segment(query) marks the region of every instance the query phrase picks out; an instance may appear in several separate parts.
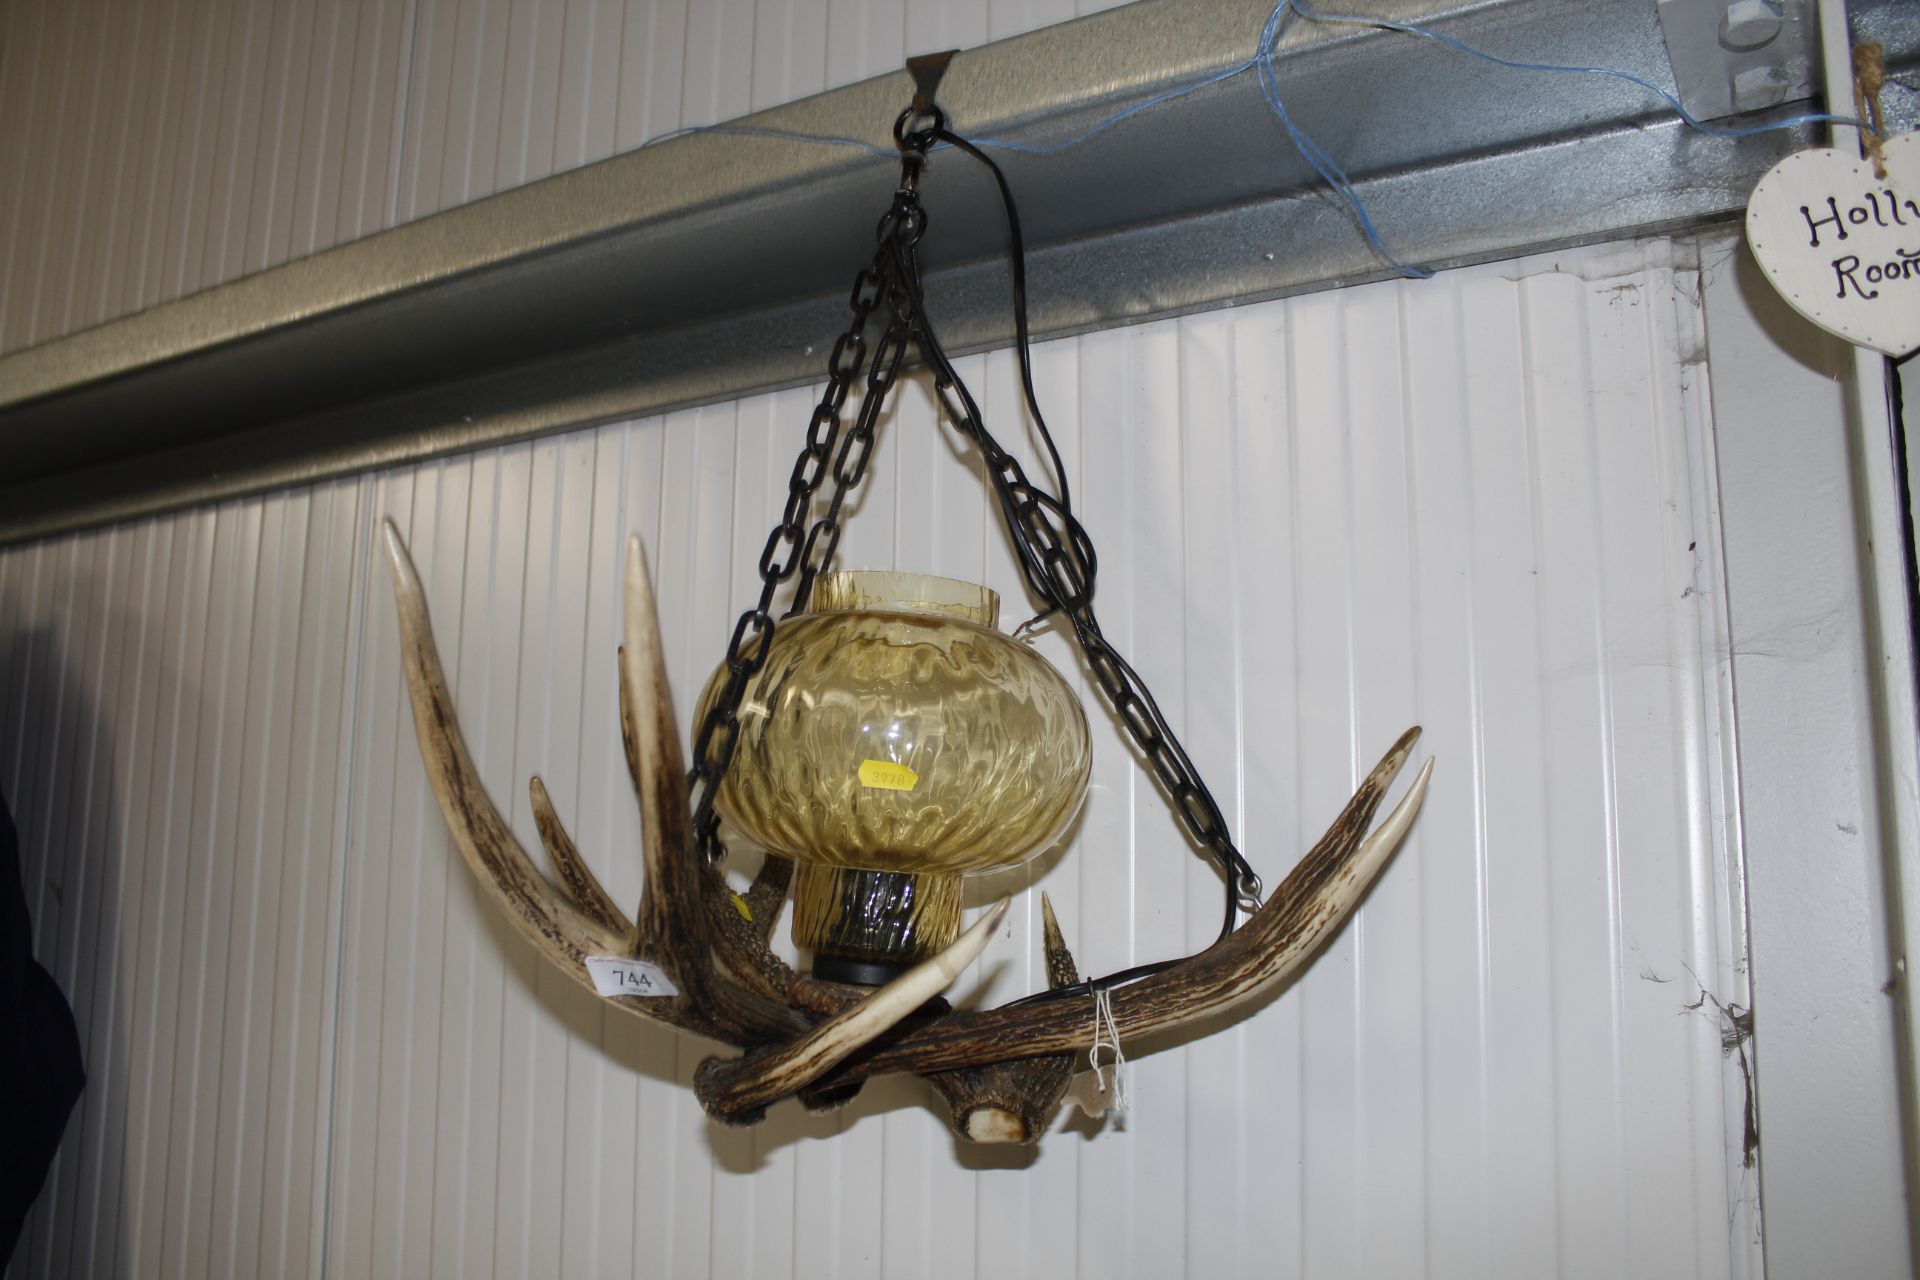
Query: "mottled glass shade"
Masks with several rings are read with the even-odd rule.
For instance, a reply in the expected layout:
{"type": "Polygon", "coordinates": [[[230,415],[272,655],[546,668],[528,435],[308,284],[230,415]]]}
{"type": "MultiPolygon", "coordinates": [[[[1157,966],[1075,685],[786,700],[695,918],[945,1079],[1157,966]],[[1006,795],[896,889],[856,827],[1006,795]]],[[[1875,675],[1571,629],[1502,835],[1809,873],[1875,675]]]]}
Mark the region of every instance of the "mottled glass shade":
{"type": "MultiPolygon", "coordinates": [[[[960,874],[1014,865],[1044,850],[1063,833],[1083,800],[1091,762],[1085,712],[1059,673],[1032,649],[996,631],[998,598],[988,589],[946,579],[899,573],[845,572],[824,576],[814,585],[812,613],[779,623],[765,665],[744,691],[736,756],[715,798],[720,813],[749,838],[802,864],[796,883],[795,942],[821,955],[884,965],[908,964],[947,945],[958,928],[960,874]],[[868,873],[835,878],[824,867],[868,873]]],[[[701,716],[723,686],[724,667],[702,695],[701,716]]]]}

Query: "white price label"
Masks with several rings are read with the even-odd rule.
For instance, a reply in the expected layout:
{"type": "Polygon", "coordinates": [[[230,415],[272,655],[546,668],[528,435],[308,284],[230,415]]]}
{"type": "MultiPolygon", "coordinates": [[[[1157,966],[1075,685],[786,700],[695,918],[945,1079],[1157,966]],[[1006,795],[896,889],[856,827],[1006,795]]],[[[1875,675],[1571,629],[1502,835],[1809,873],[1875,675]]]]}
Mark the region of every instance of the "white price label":
{"type": "Polygon", "coordinates": [[[679,994],[676,986],[660,968],[636,959],[607,956],[588,956],[585,962],[597,992],[604,997],[634,996],[643,997],[671,997],[679,994]]]}

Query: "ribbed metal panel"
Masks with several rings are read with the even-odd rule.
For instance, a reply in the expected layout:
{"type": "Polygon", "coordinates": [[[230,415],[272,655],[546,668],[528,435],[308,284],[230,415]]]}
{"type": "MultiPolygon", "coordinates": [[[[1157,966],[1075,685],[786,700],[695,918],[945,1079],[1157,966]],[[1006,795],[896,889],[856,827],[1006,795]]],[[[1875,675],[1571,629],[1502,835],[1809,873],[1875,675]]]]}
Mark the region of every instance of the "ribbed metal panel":
{"type": "Polygon", "coordinates": [[[0,19],[0,285],[0,352],[17,350],[497,191],[603,158],[685,126],[713,123],[899,68],[909,53],[980,44],[1112,6],[1120,0],[978,0],[962,5],[889,0],[310,0],[18,0],[0,19]]]}
{"type": "Polygon", "coordinates": [[[346,778],[340,768],[355,658],[349,624],[364,492],[349,484],[26,548],[0,562],[0,721],[9,727],[0,775],[22,832],[37,954],[70,997],[86,1049],[89,1083],[15,1262],[16,1275],[286,1274],[307,1272],[318,1255],[325,1186],[346,778]]]}
{"type": "MultiPolygon", "coordinates": [[[[707,1125],[684,1085],[707,1048],[624,1018],[545,970],[478,894],[456,858],[416,761],[374,527],[391,514],[414,547],[475,760],[524,843],[537,849],[524,784],[537,772],[616,898],[637,898],[636,822],[613,719],[620,545],[635,529],[652,553],[672,677],[684,711],[744,600],[811,398],[785,392],[0,553],[0,775],[25,834],[37,950],[75,1001],[93,1078],[15,1267],[16,1275],[1021,1275],[1736,1276],[1757,1273],[1753,1172],[1740,1166],[1741,1081],[1699,986],[1743,1005],[1736,852],[1728,843],[1716,517],[1694,272],[1662,241],[1317,295],[1048,344],[1036,374],[1101,559],[1106,628],[1155,686],[1270,884],[1315,837],[1376,753],[1414,721],[1441,765],[1416,834],[1360,914],[1302,981],[1247,1021],[1133,1060],[1134,1111],[1121,1127],[1066,1117],[1036,1153],[958,1149],[911,1081],[879,1081],[847,1111],[808,1118],[789,1103],[752,1131],[707,1125]]],[[[1048,890],[1083,967],[1101,971],[1202,946],[1217,925],[1217,889],[1105,717],[1097,714],[1095,786],[1075,842],[999,886],[1048,890]]],[[[916,382],[890,417],[843,559],[985,580],[1019,621],[1024,596],[977,477],[916,382]]],[[[1029,893],[958,995],[993,1002],[1038,986],[1037,898],[1029,893]]],[[[1003,352],[961,366],[1005,437],[1020,420],[1013,361],[1003,352]]],[[[1060,636],[1041,645],[1088,692],[1060,636]]]]}
{"type": "Polygon", "coordinates": [[[8,5],[6,38],[0,41],[0,100],[10,121],[0,197],[0,348],[15,349],[134,311],[384,227],[394,221],[393,183],[411,14],[405,0],[334,0],[313,4],[269,3],[265,0],[166,0],[130,5],[104,0],[8,5]]]}
{"type": "MultiPolygon", "coordinates": [[[[537,771],[616,898],[637,898],[636,825],[612,716],[620,542],[637,529],[653,554],[673,676],[684,709],[744,599],[811,400],[792,391],[0,552],[0,779],[22,829],[36,950],[74,1002],[91,1075],[12,1275],[1735,1275],[1757,1271],[1753,1174],[1739,1163],[1743,1092],[1696,981],[1745,1004],[1723,720],[1716,511],[1691,271],[1658,242],[1322,295],[1051,344],[1038,353],[1040,387],[1103,558],[1102,616],[1165,701],[1269,883],[1315,837],[1375,753],[1416,719],[1442,764],[1415,839],[1306,980],[1242,1024],[1134,1061],[1135,1110],[1122,1129],[1070,1120],[1034,1154],[958,1150],[911,1082],[879,1081],[848,1111],[726,1131],[704,1123],[683,1084],[706,1049],[616,1016],[539,967],[458,866],[415,760],[373,530],[390,513],[414,543],[475,759],[530,847],[525,778],[537,771]]],[[[0,349],[13,349],[697,124],[889,70],[909,51],[977,43],[1073,16],[1068,4],[684,3],[183,0],[128,6],[89,0],[0,7],[0,179],[0,349]]],[[[1094,792],[1073,848],[1003,882],[1049,891],[1082,964],[1097,971],[1202,946],[1216,925],[1216,887],[1102,716],[1094,792]]],[[[916,384],[891,419],[843,559],[981,579],[1021,614],[1018,580],[977,481],[916,384]]],[[[995,1001],[1041,983],[1032,895],[959,994],[995,1001]]],[[[962,363],[1004,437],[1021,418],[1006,353],[962,363]]],[[[1088,691],[1058,636],[1042,645],[1088,691]]]]}

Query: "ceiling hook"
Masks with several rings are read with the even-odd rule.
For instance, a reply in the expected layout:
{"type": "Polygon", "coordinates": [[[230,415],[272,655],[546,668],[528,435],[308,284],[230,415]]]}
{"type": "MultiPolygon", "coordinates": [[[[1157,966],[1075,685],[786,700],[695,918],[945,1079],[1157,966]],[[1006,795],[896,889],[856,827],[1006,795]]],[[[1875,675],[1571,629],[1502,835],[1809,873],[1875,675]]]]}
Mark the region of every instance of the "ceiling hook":
{"type": "Polygon", "coordinates": [[[906,68],[913,78],[915,86],[912,108],[914,115],[923,117],[933,114],[938,87],[951,61],[960,50],[949,50],[943,52],[912,57],[907,60],[906,68]]]}

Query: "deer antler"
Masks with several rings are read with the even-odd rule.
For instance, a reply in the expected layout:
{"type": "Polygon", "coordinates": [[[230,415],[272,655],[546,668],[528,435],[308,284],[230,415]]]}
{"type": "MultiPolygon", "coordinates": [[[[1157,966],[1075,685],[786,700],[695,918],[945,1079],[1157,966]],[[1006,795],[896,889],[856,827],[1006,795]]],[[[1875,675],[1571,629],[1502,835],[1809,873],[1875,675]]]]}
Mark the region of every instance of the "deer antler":
{"type": "MultiPolygon", "coordinates": [[[[1185,963],[1110,992],[1110,1005],[1117,1034],[1123,1039],[1171,1029],[1249,1004],[1290,977],[1338,929],[1405,836],[1423,800],[1433,764],[1429,759],[1392,813],[1370,837],[1366,827],[1419,735],[1410,729],[1366,779],[1328,832],[1246,924],[1185,963]]],[[[1012,1005],[986,1011],[954,1013],[826,1077],[823,1083],[850,1083],[880,1074],[929,1072],[1060,1053],[1087,1046],[1092,1022],[1090,1002],[1055,1001],[1012,1005]]],[[[751,1060],[704,1063],[696,1075],[696,1091],[709,1112],[726,1119],[755,1109],[751,1060]]]]}
{"type": "MultiPolygon", "coordinates": [[[[679,989],[673,997],[614,997],[626,1010],[744,1048],[804,1040],[813,1030],[812,1017],[743,986],[716,968],[705,906],[708,870],[693,847],[679,748],[666,686],[650,589],[637,538],[629,546],[624,678],[632,691],[630,737],[644,816],[643,847],[646,881],[634,926],[622,931],[562,898],[534,865],[482,789],[453,711],[419,579],[396,529],[389,520],[383,530],[402,637],[404,661],[421,755],[445,819],[470,869],[505,909],[512,924],[547,958],[583,985],[594,986],[585,960],[598,954],[642,959],[662,969],[679,989]]],[[[974,930],[939,958],[957,974],[983,949],[988,937],[974,930]]],[[[816,1076],[862,1045],[842,1039],[808,1062],[816,1076]]],[[[870,1037],[890,1028],[885,1019],[868,1019],[870,1037]]],[[[892,986],[867,999],[883,1002],[892,986]]]]}
{"type": "MultiPolygon", "coordinates": [[[[417,735],[431,785],[465,861],[523,936],[574,980],[593,986],[586,958],[607,955],[641,959],[662,969],[679,989],[675,997],[612,997],[620,1008],[745,1050],[737,1059],[708,1059],[696,1073],[696,1092],[712,1116],[733,1123],[751,1123],[773,1102],[795,1094],[843,1097],[864,1079],[894,1071],[936,1076],[958,1134],[982,1141],[1031,1141],[1057,1106],[1065,1077],[1061,1056],[1086,1047],[1093,1017],[1088,1000],[1044,1000],[983,1011],[951,1012],[936,997],[983,949],[1006,912],[1005,900],[988,910],[946,951],[862,999],[847,989],[798,977],[767,945],[785,895],[790,864],[772,856],[746,896],[735,895],[694,846],[680,751],[645,561],[637,537],[628,542],[624,642],[620,655],[622,732],[643,818],[644,890],[630,923],[585,865],[537,779],[531,784],[535,819],[565,894],[539,873],[481,787],[454,715],[418,576],[392,522],[383,528],[417,735]]],[[[1365,780],[1328,832],[1244,926],[1184,963],[1109,993],[1114,1025],[1124,1039],[1244,1008],[1297,972],[1345,920],[1405,837],[1424,797],[1433,762],[1429,759],[1390,816],[1369,837],[1367,827],[1419,734],[1410,729],[1365,780]]],[[[1070,981],[1073,964],[1048,910],[1049,975],[1056,988],[1070,981]]]]}
{"type": "MultiPolygon", "coordinates": [[[[948,1105],[953,1131],[980,1142],[1029,1142],[1037,1138],[1057,1110],[1072,1081],[1079,1052],[1060,1053],[929,1073],[925,1077],[948,1105]]],[[[1044,947],[1049,986],[1055,990],[1074,985],[1078,979],[1075,964],[1046,893],[1041,893],[1044,947]]]]}

